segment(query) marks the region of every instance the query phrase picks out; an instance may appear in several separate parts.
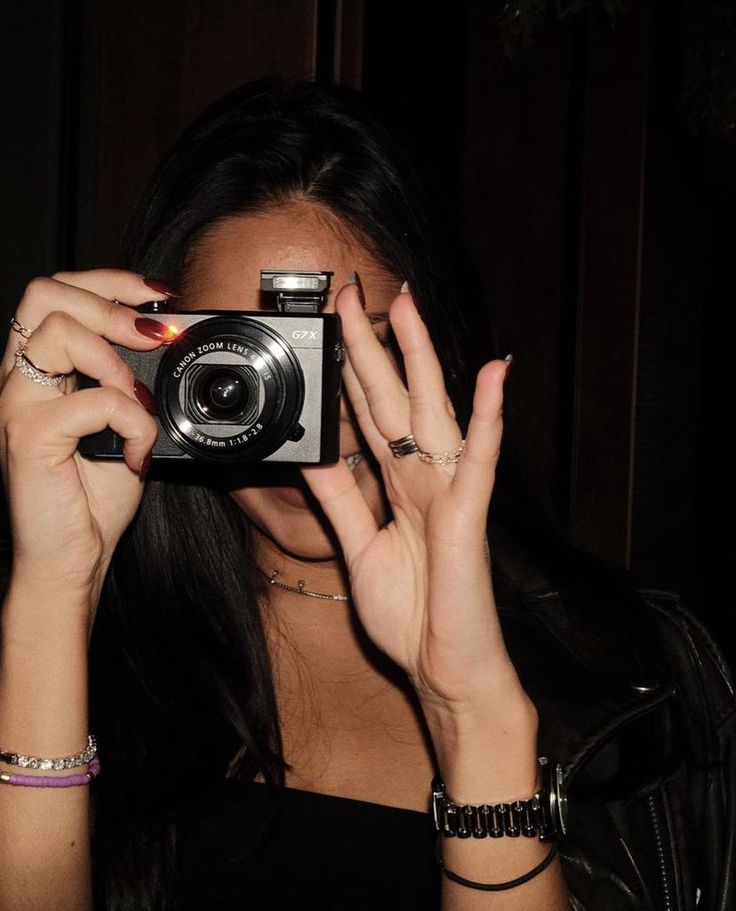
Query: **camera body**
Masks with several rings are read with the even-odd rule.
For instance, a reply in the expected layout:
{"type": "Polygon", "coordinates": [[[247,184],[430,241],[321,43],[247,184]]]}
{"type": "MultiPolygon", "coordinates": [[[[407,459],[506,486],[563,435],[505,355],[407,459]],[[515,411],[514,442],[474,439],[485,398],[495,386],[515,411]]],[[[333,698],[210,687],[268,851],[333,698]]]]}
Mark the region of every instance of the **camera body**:
{"type": "MultiPolygon", "coordinates": [[[[164,313],[160,302],[145,305],[137,310],[150,319],[157,319],[176,332],[173,341],[147,353],[114,346],[136,376],[153,391],[161,430],[152,452],[154,461],[187,460],[221,463],[273,461],[306,464],[325,464],[337,461],[339,453],[340,372],[344,357],[339,316],[319,312],[329,288],[329,273],[261,272],[261,290],[277,298],[277,311],[206,310],[194,312],[164,313]]],[[[109,428],[80,440],[80,453],[95,459],[121,459],[124,440],[109,428]]],[[[80,377],[81,385],[96,385],[94,380],[80,377]]]]}

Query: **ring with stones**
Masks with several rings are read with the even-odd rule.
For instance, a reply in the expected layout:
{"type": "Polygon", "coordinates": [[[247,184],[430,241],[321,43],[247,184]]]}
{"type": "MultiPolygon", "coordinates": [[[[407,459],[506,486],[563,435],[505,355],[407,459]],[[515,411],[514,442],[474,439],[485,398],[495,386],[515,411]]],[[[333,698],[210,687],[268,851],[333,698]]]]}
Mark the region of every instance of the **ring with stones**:
{"type": "Polygon", "coordinates": [[[26,345],[20,344],[15,352],[15,366],[19,372],[32,381],[41,385],[55,387],[59,386],[66,378],[69,374],[63,373],[45,371],[32,362],[25,352],[26,345]]]}

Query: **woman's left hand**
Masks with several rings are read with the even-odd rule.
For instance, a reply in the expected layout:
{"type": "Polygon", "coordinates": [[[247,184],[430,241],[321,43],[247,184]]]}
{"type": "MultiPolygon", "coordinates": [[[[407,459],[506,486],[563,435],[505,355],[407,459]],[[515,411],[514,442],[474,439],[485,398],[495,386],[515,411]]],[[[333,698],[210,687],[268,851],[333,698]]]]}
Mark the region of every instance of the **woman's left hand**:
{"type": "Polygon", "coordinates": [[[423,463],[416,452],[396,459],[387,444],[412,432],[419,448],[433,454],[457,450],[462,436],[444,385],[441,367],[426,328],[409,293],[399,293],[390,308],[390,321],[401,350],[407,381],[405,385],[362,308],[358,286],[348,285],[338,293],[336,308],[342,319],[347,358],[343,380],[359,426],[379,466],[393,517],[381,528],[344,460],[337,465],[302,470],[307,482],[336,531],[348,569],[355,607],[369,637],[409,675],[424,708],[443,716],[471,713],[502,701],[508,707],[528,703],[503,642],[495,608],[486,535],[487,515],[501,442],[503,385],[508,363],[492,360],[479,372],[465,448],[457,462],[444,465],[423,463]]]}

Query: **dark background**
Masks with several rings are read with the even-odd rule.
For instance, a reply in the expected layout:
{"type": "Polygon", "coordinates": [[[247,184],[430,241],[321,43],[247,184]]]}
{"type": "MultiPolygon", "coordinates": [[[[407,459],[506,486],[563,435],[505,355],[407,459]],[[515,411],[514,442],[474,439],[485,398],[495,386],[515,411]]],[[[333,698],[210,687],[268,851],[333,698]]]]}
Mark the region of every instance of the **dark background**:
{"type": "Polygon", "coordinates": [[[578,0],[544,4],[463,0],[438,6],[382,0],[129,0],[125,3],[70,1],[17,7],[5,19],[0,275],[6,314],[11,315],[27,281],[36,274],[114,264],[123,223],[159,158],[184,126],[209,102],[241,82],[266,75],[324,78],[364,89],[406,136],[426,153],[429,180],[449,206],[486,286],[490,337],[515,356],[510,406],[523,414],[520,432],[534,487],[556,512],[576,543],[611,563],[629,568],[643,586],[680,590],[731,653],[727,575],[731,568],[731,506],[732,354],[725,313],[732,307],[733,218],[736,189],[736,20],[732,0],[578,0]]]}

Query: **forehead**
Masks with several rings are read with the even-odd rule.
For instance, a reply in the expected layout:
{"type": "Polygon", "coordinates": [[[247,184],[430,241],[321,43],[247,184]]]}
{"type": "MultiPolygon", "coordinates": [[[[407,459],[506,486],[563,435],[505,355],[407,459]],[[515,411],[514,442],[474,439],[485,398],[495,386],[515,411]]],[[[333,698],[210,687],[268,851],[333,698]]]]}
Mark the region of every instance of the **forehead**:
{"type": "Polygon", "coordinates": [[[268,269],[334,272],[328,307],[335,294],[348,280],[353,271],[358,272],[366,290],[370,309],[396,294],[397,277],[388,272],[338,218],[326,209],[314,203],[294,202],[260,212],[229,218],[214,225],[199,239],[188,257],[182,291],[186,307],[192,309],[225,308],[255,309],[260,306],[260,271],[268,269]]]}

